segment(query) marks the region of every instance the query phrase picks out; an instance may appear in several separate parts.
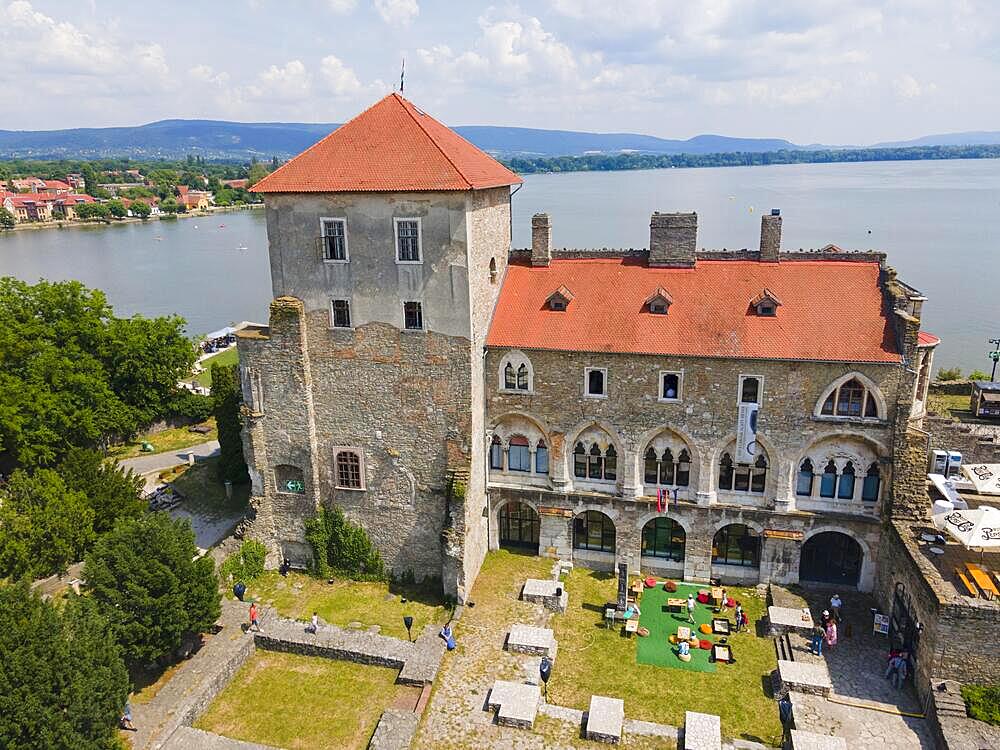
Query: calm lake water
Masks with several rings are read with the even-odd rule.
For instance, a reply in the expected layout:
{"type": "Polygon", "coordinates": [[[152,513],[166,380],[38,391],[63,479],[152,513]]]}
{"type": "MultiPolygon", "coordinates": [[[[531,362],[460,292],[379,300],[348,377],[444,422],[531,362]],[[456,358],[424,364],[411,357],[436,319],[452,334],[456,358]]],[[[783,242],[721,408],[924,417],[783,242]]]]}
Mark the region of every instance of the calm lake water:
{"type": "MultiPolygon", "coordinates": [[[[530,215],[543,210],[551,215],[555,246],[646,247],[652,211],[696,210],[699,215],[699,248],[757,248],[761,212],[777,207],[783,211],[783,248],[818,248],[831,242],[847,249],[878,249],[886,252],[903,279],[927,295],[923,327],[943,338],[935,363],[988,370],[987,338],[1000,335],[1000,257],[1000,160],[932,161],[529,175],[514,198],[514,246],[530,245],[530,215]]],[[[203,333],[243,319],[265,322],[271,293],[263,212],[256,211],[142,224],[0,234],[0,273],[26,279],[75,279],[104,290],[119,314],[161,315],[176,312],[187,319],[190,334],[203,333]]]]}

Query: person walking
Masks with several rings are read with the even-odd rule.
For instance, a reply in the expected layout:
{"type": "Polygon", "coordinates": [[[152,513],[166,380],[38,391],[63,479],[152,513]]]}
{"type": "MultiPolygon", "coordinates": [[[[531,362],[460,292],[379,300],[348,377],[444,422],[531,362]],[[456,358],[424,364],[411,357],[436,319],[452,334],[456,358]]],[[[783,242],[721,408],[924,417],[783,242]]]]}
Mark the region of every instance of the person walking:
{"type": "Polygon", "coordinates": [[[825,629],[825,642],[828,648],[831,648],[837,644],[837,623],[831,618],[828,622],[825,629]]]}
{"type": "Polygon", "coordinates": [[[888,667],[885,675],[895,689],[900,690],[908,675],[909,668],[908,653],[904,651],[892,657],[889,661],[888,667]]]}
{"type": "Polygon", "coordinates": [[[248,630],[252,629],[260,633],[259,619],[259,615],[256,602],[252,602],[249,611],[249,617],[250,625],[248,630]]]}
{"type": "Polygon", "coordinates": [[[137,730],[133,723],[132,712],[131,706],[129,702],[126,702],[123,713],[120,719],[120,725],[121,729],[135,732],[137,730]]]}
{"type": "Polygon", "coordinates": [[[841,621],[841,613],[842,601],[837,593],[834,593],[830,600],[830,606],[833,619],[839,624],[841,621]]]}
{"type": "Polygon", "coordinates": [[[735,619],[736,631],[738,632],[741,630],[743,613],[742,607],[740,602],[736,602],[735,613],[735,619]]]}
{"type": "Polygon", "coordinates": [[[311,622],[306,628],[306,632],[310,633],[315,635],[318,630],[318,613],[314,611],[312,615],[311,622]]]}
{"type": "Polygon", "coordinates": [[[694,613],[695,609],[695,600],[693,595],[689,593],[687,601],[688,622],[695,623],[694,613]]]}
{"type": "Polygon", "coordinates": [[[813,629],[811,636],[811,642],[810,651],[818,656],[822,656],[823,642],[826,634],[824,628],[817,624],[813,629]]]}

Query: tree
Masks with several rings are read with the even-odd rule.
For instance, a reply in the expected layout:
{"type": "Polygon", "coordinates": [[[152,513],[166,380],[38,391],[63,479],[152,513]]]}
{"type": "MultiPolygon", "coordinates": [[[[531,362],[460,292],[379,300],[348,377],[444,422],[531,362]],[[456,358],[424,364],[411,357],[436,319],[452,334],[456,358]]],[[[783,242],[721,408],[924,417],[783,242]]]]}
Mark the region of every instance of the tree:
{"type": "Polygon", "coordinates": [[[216,418],[220,445],[220,458],[218,466],[220,480],[241,484],[249,481],[248,470],[244,458],[241,433],[240,409],[242,398],[238,374],[238,366],[224,365],[213,365],[211,370],[212,378],[211,395],[213,402],[213,411],[216,418]]]}
{"type": "Polygon", "coordinates": [[[143,479],[132,471],[121,468],[118,464],[108,460],[96,451],[73,447],[56,469],[69,490],[83,493],[87,504],[93,512],[93,532],[98,536],[111,530],[119,519],[137,518],[146,510],[146,503],[142,500],[143,479]]]}
{"type": "Polygon", "coordinates": [[[152,210],[149,204],[141,200],[133,200],[129,208],[133,215],[140,218],[145,219],[149,217],[152,210]]]}
{"type": "Polygon", "coordinates": [[[77,217],[83,220],[103,220],[107,221],[111,215],[111,210],[108,204],[102,203],[86,203],[75,207],[77,217]]]}
{"type": "Polygon", "coordinates": [[[348,521],[339,507],[335,506],[329,509],[322,507],[317,515],[305,522],[305,536],[313,550],[313,573],[326,578],[332,571],[357,579],[372,580],[382,580],[385,576],[385,570],[380,554],[362,527],[348,521]]]}
{"type": "Polygon", "coordinates": [[[105,204],[111,216],[120,219],[126,217],[128,210],[120,199],[112,199],[105,204]]]}
{"type": "Polygon", "coordinates": [[[0,748],[80,748],[84,750],[111,750],[118,747],[117,724],[129,692],[129,680],[119,647],[108,629],[106,621],[87,598],[72,598],[63,611],[30,590],[26,582],[0,587],[0,615],[3,625],[0,629],[0,748]]]}
{"type": "Polygon", "coordinates": [[[84,180],[85,185],[84,189],[86,194],[96,197],[99,191],[98,184],[98,175],[92,164],[86,163],[80,168],[80,173],[84,180]]]}
{"type": "Polygon", "coordinates": [[[16,225],[16,218],[6,207],[0,206],[0,229],[13,229],[16,225]]]}
{"type": "Polygon", "coordinates": [[[160,207],[162,211],[168,214],[175,214],[179,212],[180,208],[176,200],[172,197],[167,197],[161,202],[160,207]]]}
{"type": "Polygon", "coordinates": [[[112,531],[100,538],[86,559],[84,574],[97,607],[106,616],[127,660],[134,663],[150,663],[167,655],[180,646],[185,635],[204,632],[211,628],[221,613],[218,581],[211,556],[196,557],[195,536],[187,519],[173,519],[165,513],[151,513],[119,522],[112,531]]]}
{"type": "Polygon", "coordinates": [[[175,396],[177,382],[189,375],[195,354],[184,333],[181,318],[115,318],[102,293],[75,282],[41,282],[33,286],[12,278],[0,278],[0,394],[0,472],[18,467],[53,466],[71,447],[102,447],[112,440],[126,438],[157,417],[164,416],[175,396]]]}
{"type": "Polygon", "coordinates": [[[259,163],[253,163],[250,168],[248,173],[249,187],[253,186],[267,175],[268,171],[264,165],[259,163]]]}
{"type": "Polygon", "coordinates": [[[42,469],[30,474],[22,470],[14,472],[0,494],[0,529],[4,530],[0,538],[0,577],[19,578],[23,576],[39,577],[65,572],[69,564],[80,560],[95,538],[93,530],[94,511],[90,509],[85,492],[69,489],[57,472],[49,469],[42,469]]]}
{"type": "Polygon", "coordinates": [[[937,378],[940,381],[954,381],[962,378],[961,368],[955,367],[953,368],[943,368],[938,371],[937,378]]]}

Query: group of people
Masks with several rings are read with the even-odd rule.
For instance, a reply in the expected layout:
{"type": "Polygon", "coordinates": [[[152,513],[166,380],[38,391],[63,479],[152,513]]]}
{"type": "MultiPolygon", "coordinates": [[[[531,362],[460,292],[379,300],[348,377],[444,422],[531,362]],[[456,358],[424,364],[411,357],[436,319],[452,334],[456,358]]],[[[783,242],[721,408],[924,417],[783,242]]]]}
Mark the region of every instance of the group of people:
{"type": "MultiPolygon", "coordinates": [[[[739,601],[734,601],[734,623],[736,632],[740,632],[748,626],[748,617],[739,601]]],[[[689,623],[695,623],[694,612],[695,612],[696,602],[693,594],[689,593],[686,604],[689,623]]],[[[723,614],[726,612],[728,603],[734,600],[729,599],[726,590],[723,588],[721,599],[720,610],[723,614]]]]}
{"type": "Polygon", "coordinates": [[[824,609],[821,616],[819,624],[815,626],[811,635],[811,651],[818,656],[823,656],[823,647],[831,648],[837,644],[839,624],[842,620],[841,609],[844,604],[836,592],[830,599],[830,610],[824,609]]]}

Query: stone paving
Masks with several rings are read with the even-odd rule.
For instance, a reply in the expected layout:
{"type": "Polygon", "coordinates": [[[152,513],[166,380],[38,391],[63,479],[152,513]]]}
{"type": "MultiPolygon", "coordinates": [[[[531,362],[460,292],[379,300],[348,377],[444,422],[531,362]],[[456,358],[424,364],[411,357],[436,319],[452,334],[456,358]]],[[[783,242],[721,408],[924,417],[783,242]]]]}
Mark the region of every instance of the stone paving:
{"type": "Polygon", "coordinates": [[[177,729],[163,746],[163,750],[280,750],[269,746],[236,740],[207,732],[191,727],[185,726],[177,729]]]}
{"type": "Polygon", "coordinates": [[[848,750],[847,742],[841,737],[835,737],[826,735],[822,735],[795,729],[791,729],[791,750],[848,750]]]}

